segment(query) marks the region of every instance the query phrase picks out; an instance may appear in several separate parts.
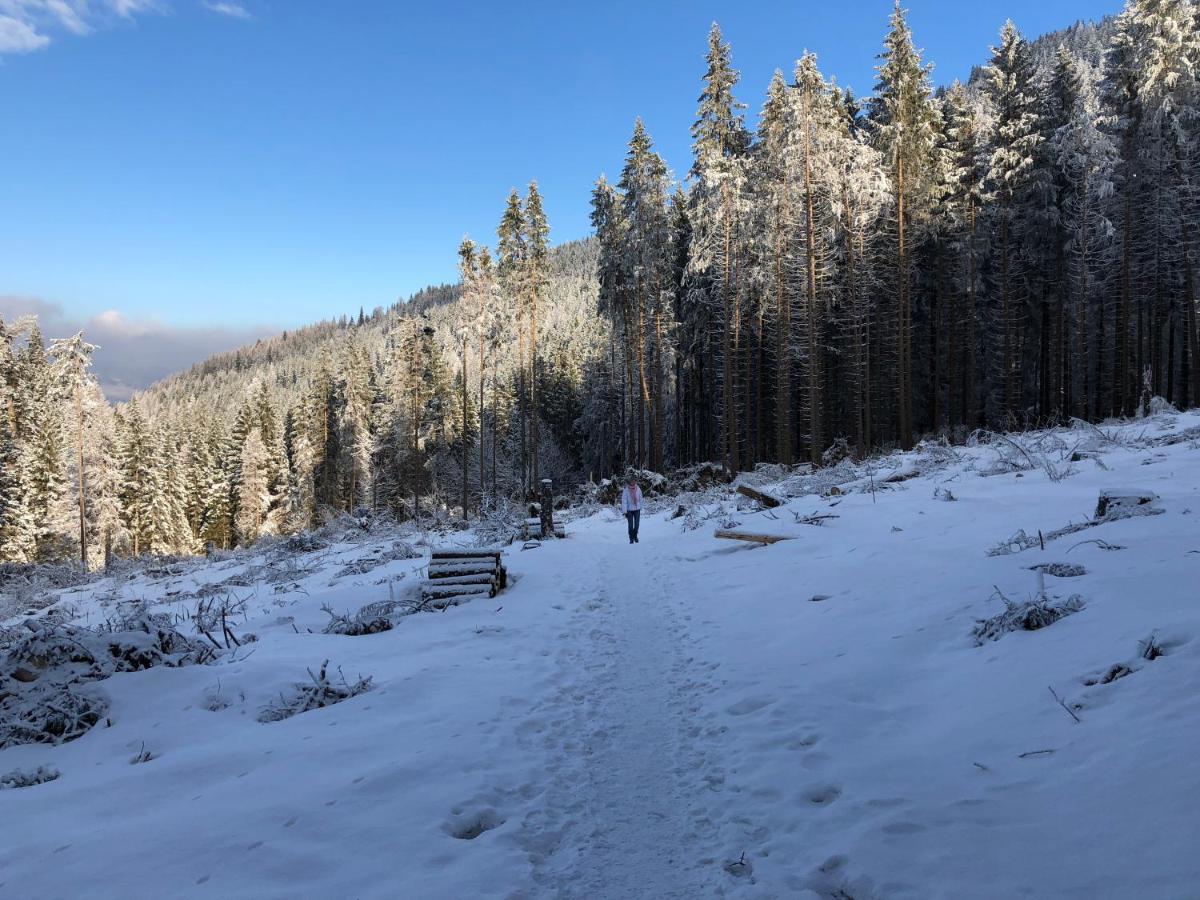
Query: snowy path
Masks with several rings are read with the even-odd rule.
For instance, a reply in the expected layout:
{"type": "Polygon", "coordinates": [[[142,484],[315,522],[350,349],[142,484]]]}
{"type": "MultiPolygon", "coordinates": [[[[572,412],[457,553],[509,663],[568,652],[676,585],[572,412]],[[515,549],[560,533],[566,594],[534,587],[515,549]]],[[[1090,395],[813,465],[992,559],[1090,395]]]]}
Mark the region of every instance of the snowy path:
{"type": "Polygon", "coordinates": [[[630,896],[693,897],[702,889],[689,869],[694,864],[689,810],[706,787],[702,759],[690,745],[688,720],[699,688],[684,619],[667,582],[658,550],[668,538],[664,524],[657,522],[643,529],[641,544],[629,546],[620,522],[607,531],[594,530],[578,536],[589,545],[570,554],[571,561],[587,560],[586,565],[558,575],[576,585],[569,599],[578,606],[561,638],[558,659],[562,686],[525,727],[536,732],[545,749],[556,752],[549,773],[553,780],[541,809],[530,814],[522,826],[535,864],[534,879],[540,890],[564,897],[630,896]]]}

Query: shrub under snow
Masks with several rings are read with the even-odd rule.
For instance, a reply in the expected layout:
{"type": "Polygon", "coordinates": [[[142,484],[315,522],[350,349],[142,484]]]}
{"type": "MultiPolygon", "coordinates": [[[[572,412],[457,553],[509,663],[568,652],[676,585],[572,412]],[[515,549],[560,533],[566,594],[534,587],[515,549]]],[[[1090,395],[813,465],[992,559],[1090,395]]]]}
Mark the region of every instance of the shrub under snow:
{"type": "Polygon", "coordinates": [[[1084,608],[1084,603],[1080,595],[1073,595],[1066,600],[1055,603],[1043,596],[1036,597],[1022,602],[1016,602],[1000,595],[1006,609],[998,615],[979,621],[971,633],[979,647],[990,641],[994,641],[1013,631],[1034,631],[1045,627],[1084,608]]]}
{"type": "Polygon", "coordinates": [[[0,775],[0,790],[21,788],[34,786],[55,780],[60,777],[60,773],[55,769],[39,766],[36,770],[29,772],[16,770],[0,775]]]}
{"type": "Polygon", "coordinates": [[[0,682],[6,686],[0,691],[0,748],[29,743],[59,744],[79,738],[102,719],[107,711],[107,700],[86,685],[117,673],[138,671],[162,665],[172,667],[210,662],[218,656],[216,649],[188,637],[142,611],[130,617],[114,620],[97,629],[61,624],[39,624],[26,634],[16,636],[0,655],[0,682]]]}
{"type": "Polygon", "coordinates": [[[360,677],[352,684],[347,682],[339,671],[340,681],[330,680],[327,673],[329,661],[325,660],[316,674],[308,670],[311,681],[296,683],[290,696],[281,694],[279,700],[264,707],[257,719],[261,722],[276,722],[312,710],[334,705],[370,690],[372,679],[360,677]]]}

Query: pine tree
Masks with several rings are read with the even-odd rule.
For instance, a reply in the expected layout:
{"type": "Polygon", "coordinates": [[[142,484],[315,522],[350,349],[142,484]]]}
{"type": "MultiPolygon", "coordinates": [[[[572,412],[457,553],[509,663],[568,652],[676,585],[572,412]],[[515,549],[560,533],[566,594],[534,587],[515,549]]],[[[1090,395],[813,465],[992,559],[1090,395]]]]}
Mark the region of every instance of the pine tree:
{"type": "Polygon", "coordinates": [[[1103,210],[1114,192],[1113,173],[1116,161],[1115,149],[1099,126],[1098,97],[1095,82],[1089,69],[1064,47],[1059,47],[1049,88],[1060,120],[1051,137],[1050,146],[1059,185],[1061,222],[1065,238],[1067,303],[1074,361],[1066,373],[1067,404],[1073,415],[1083,418],[1097,417],[1107,407],[1098,400],[1102,388],[1094,362],[1103,350],[1095,342],[1096,323],[1106,317],[1105,304],[1097,292],[1113,229],[1103,210]]]}
{"type": "Polygon", "coordinates": [[[985,71],[988,93],[995,110],[995,125],[991,138],[987,180],[996,235],[995,253],[999,292],[998,326],[1000,342],[1001,415],[1006,418],[1014,416],[1020,403],[1022,341],[1026,332],[1028,297],[1023,290],[1018,250],[1023,211],[1031,186],[1036,154],[1040,142],[1032,66],[1028,44],[1009,20],[1001,30],[999,45],[993,48],[992,61],[985,71]]]}
{"type": "Polygon", "coordinates": [[[524,216],[525,230],[524,248],[526,265],[525,286],[528,293],[528,304],[530,319],[530,360],[529,371],[530,439],[532,463],[532,484],[536,487],[540,482],[539,459],[539,427],[540,411],[537,392],[538,370],[538,301],[546,286],[548,275],[547,269],[549,228],[536,182],[531,180],[527,191],[524,216]]]}
{"type": "Polygon", "coordinates": [[[259,430],[256,426],[248,434],[242,449],[240,462],[241,476],[238,488],[238,509],[236,527],[240,544],[250,544],[261,535],[271,498],[268,469],[269,457],[259,430]]]}
{"type": "Polygon", "coordinates": [[[591,222],[600,246],[597,273],[597,310],[610,323],[608,357],[603,368],[606,390],[604,396],[598,399],[598,408],[588,420],[588,433],[600,432],[592,458],[604,474],[616,473],[632,462],[632,446],[627,425],[628,383],[624,373],[632,369],[628,323],[629,316],[626,271],[626,226],[621,195],[602,174],[593,188],[591,203],[591,222]]]}
{"type": "Polygon", "coordinates": [[[0,561],[32,562],[36,555],[35,523],[27,502],[28,492],[22,478],[22,468],[19,451],[12,433],[8,415],[0,415],[0,561]]]}
{"type": "MultiPolygon", "coordinates": [[[[725,43],[715,22],[710,30],[706,72],[697,115],[692,128],[693,154],[690,220],[692,233],[690,269],[702,285],[696,299],[717,309],[720,332],[720,446],[726,465],[737,471],[741,466],[741,423],[738,401],[742,316],[741,302],[743,287],[740,276],[744,250],[740,230],[747,213],[746,180],[747,155],[750,142],[741,111],[744,107],[732,94],[739,75],[732,67],[729,44],[725,43]]],[[[703,356],[709,353],[707,341],[695,351],[703,356]]],[[[707,400],[696,403],[700,410],[707,410],[707,400]]],[[[699,310],[689,309],[689,315],[704,316],[699,310]]],[[[705,385],[697,385],[696,390],[704,391],[705,385]]]]}
{"type": "Polygon", "coordinates": [[[337,507],[339,503],[341,476],[340,466],[342,453],[338,424],[340,415],[339,398],[331,354],[326,350],[321,353],[308,394],[305,412],[308,453],[299,462],[301,477],[312,481],[312,492],[316,506],[337,507]]]}
{"type": "Polygon", "coordinates": [[[903,449],[913,446],[913,296],[915,227],[927,212],[937,115],[929,83],[931,67],[922,63],[921,53],[915,48],[904,10],[896,0],[878,71],[875,95],[871,105],[871,120],[877,148],[883,156],[891,182],[892,202],[887,266],[891,271],[887,282],[896,306],[891,328],[894,352],[897,436],[903,449]]]}
{"type": "Polygon", "coordinates": [[[155,471],[151,438],[137,398],[130,402],[117,422],[118,448],[118,464],[120,475],[120,504],[122,512],[122,523],[130,538],[132,554],[136,556],[143,552],[151,552],[149,537],[151,526],[155,471]]]}
{"type": "Polygon", "coordinates": [[[35,321],[30,331],[18,363],[18,383],[23,411],[20,421],[23,429],[22,448],[23,481],[27,495],[27,504],[35,525],[36,558],[40,561],[53,561],[62,555],[64,540],[66,480],[63,424],[57,403],[53,377],[41,332],[35,321]]]}
{"type": "Polygon", "coordinates": [[[88,401],[94,386],[94,380],[90,374],[91,358],[97,347],[84,341],[82,331],[71,338],[52,342],[49,354],[55,358],[54,375],[60,389],[70,401],[73,408],[72,425],[75,441],[75,471],[80,562],[84,569],[88,568],[87,501],[87,472],[85,463],[84,442],[88,401]]]}
{"type": "Polygon", "coordinates": [[[943,117],[945,124],[949,171],[945,209],[951,234],[956,265],[951,290],[955,308],[950,324],[954,349],[952,369],[958,376],[952,378],[948,398],[950,422],[972,426],[979,423],[981,416],[979,405],[979,361],[978,357],[981,277],[980,217],[985,201],[986,160],[981,110],[962,85],[955,82],[945,94],[943,117]]]}
{"type": "Polygon", "coordinates": [[[639,118],[635,124],[619,186],[622,192],[623,268],[629,289],[629,311],[633,323],[626,322],[625,341],[632,343],[637,370],[638,398],[636,417],[637,463],[658,472],[663,469],[663,381],[662,364],[665,354],[665,320],[664,295],[667,277],[667,254],[670,238],[667,207],[669,183],[666,165],[656,151],[639,118]]]}
{"type": "Polygon", "coordinates": [[[208,436],[208,454],[213,460],[212,467],[208,470],[206,483],[202,485],[203,495],[203,509],[198,536],[203,543],[210,542],[223,549],[231,547],[234,541],[235,528],[233,518],[233,488],[232,473],[228,464],[229,454],[227,449],[232,442],[227,430],[218,421],[208,436]]]}
{"type": "Polygon", "coordinates": [[[776,436],[775,461],[789,466],[793,459],[792,397],[793,393],[793,341],[790,263],[793,212],[791,150],[793,127],[788,86],[781,71],[775,70],[761,114],[755,151],[754,179],[755,203],[759,217],[756,224],[762,246],[759,257],[762,270],[760,279],[772,302],[775,328],[775,376],[774,407],[776,436]]]}
{"type": "MultiPolygon", "coordinates": [[[[339,467],[344,476],[342,491],[345,511],[352,512],[358,506],[372,506],[372,471],[371,460],[374,450],[374,437],[372,429],[374,398],[373,375],[369,358],[361,347],[351,344],[346,347],[342,360],[342,376],[339,394],[339,445],[343,454],[339,467]]],[[[274,494],[273,485],[267,488],[274,494]]]]}
{"type": "Polygon", "coordinates": [[[531,487],[529,461],[529,428],[528,372],[524,318],[526,306],[524,281],[529,269],[526,242],[526,219],[518,192],[514,189],[510,194],[497,233],[498,275],[509,304],[515,309],[514,322],[518,340],[516,383],[517,403],[519,418],[520,480],[522,496],[528,496],[531,487]]]}
{"type": "Polygon", "coordinates": [[[826,376],[825,359],[829,275],[831,252],[826,242],[833,229],[827,149],[833,138],[834,116],[829,88],[817,67],[815,54],[804,54],[797,64],[793,97],[795,126],[798,132],[795,146],[798,194],[798,237],[801,248],[800,294],[804,300],[800,331],[803,344],[804,401],[808,414],[807,443],[811,464],[820,465],[825,446],[823,431],[826,415],[824,388],[826,376]]]}

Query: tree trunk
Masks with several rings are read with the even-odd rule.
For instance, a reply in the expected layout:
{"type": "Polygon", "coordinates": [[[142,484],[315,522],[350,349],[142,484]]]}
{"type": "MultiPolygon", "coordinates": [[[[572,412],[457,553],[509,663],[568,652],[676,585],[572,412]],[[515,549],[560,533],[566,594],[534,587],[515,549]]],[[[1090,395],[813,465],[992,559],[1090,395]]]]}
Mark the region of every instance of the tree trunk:
{"type": "Polygon", "coordinates": [[[901,449],[907,450],[912,448],[911,395],[911,370],[909,269],[908,250],[906,240],[906,188],[903,158],[897,152],[896,163],[898,298],[897,325],[897,401],[898,437],[901,449]]]}
{"type": "Polygon", "coordinates": [[[86,524],[86,495],[87,491],[84,455],[84,418],[82,388],[82,373],[80,373],[79,382],[75,390],[77,435],[76,445],[77,455],[80,558],[83,569],[87,572],[88,566],[86,524]]]}
{"type": "Polygon", "coordinates": [[[731,292],[732,280],[732,200],[729,196],[729,189],[727,185],[723,187],[722,205],[723,209],[724,274],[722,285],[724,322],[723,326],[723,351],[722,356],[723,438],[725,461],[731,472],[740,471],[740,463],[737,432],[738,426],[735,415],[735,393],[736,389],[734,369],[735,355],[737,351],[738,306],[736,292],[731,292]]]}
{"type": "Polygon", "coordinates": [[[776,350],[776,410],[777,460],[784,465],[790,465],[792,461],[791,385],[792,379],[791,322],[791,304],[788,296],[784,272],[785,243],[783,237],[783,221],[777,223],[777,238],[774,257],[775,285],[777,317],[776,350]]]}
{"type": "Polygon", "coordinates": [[[461,379],[462,429],[461,437],[462,443],[462,513],[464,521],[469,521],[469,471],[468,416],[468,373],[467,369],[468,351],[468,345],[465,338],[462,345],[462,375],[461,379]]]}
{"type": "Polygon", "coordinates": [[[809,454],[812,465],[816,467],[821,464],[824,447],[822,432],[823,413],[822,380],[823,374],[819,311],[817,291],[817,274],[814,189],[812,176],[811,115],[811,92],[807,92],[805,100],[804,148],[804,168],[806,255],[806,311],[808,322],[808,356],[809,454]]]}
{"type": "Polygon", "coordinates": [[[538,285],[541,274],[535,263],[533,271],[530,310],[531,314],[530,335],[530,383],[529,387],[532,471],[532,484],[536,485],[540,483],[539,464],[539,417],[537,383],[537,317],[538,285]]]}

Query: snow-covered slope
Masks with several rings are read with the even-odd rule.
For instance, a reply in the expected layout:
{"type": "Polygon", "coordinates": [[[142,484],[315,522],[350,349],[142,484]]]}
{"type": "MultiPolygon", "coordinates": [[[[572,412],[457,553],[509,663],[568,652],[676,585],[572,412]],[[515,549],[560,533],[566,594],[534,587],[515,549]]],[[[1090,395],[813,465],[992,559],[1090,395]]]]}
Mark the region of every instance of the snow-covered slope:
{"type": "Polygon", "coordinates": [[[259,637],[213,664],[118,674],[96,685],[110,699],[109,720],[64,746],[23,745],[0,751],[0,774],[46,766],[62,772],[57,781],[0,792],[0,895],[18,897],[484,897],[1161,898],[1195,897],[1200,879],[1200,709],[1200,415],[1163,415],[1133,424],[999,438],[972,448],[925,447],[886,460],[754,482],[793,499],[771,513],[737,508],[733,494],[672,500],[644,517],[641,543],[630,547],[615,511],[571,523],[569,539],[505,555],[513,582],[497,599],[406,617],[384,634],[325,635],[323,604],[347,612],[411,589],[423,564],[376,537],[285,557],[281,549],[94,585],[64,596],[83,622],[105,618],[117,600],[144,599],[154,612],[194,610],[197,587],[235,577],[224,589],[248,601],[234,631],[259,637]],[[265,724],[258,713],[327,659],[349,679],[371,675],[373,689],[340,704],[265,724]],[[1051,607],[1077,594],[1084,607],[1038,631],[1016,631],[977,645],[975,624],[1043,591],[1051,607]],[[1136,514],[1056,536],[1065,525],[1087,526],[1102,490],[1158,495],[1136,514]],[[714,539],[714,527],[794,537],[768,547],[714,539]],[[1040,576],[1032,566],[1067,562],[1084,574],[1040,576]],[[1162,655],[1143,658],[1150,637],[1162,655]]]}

